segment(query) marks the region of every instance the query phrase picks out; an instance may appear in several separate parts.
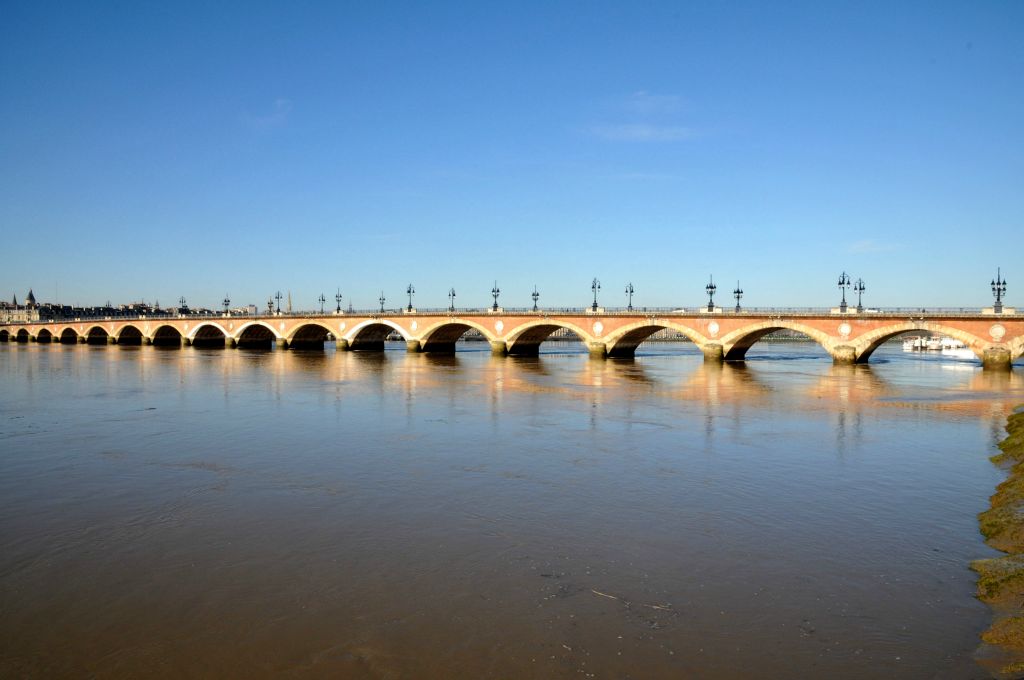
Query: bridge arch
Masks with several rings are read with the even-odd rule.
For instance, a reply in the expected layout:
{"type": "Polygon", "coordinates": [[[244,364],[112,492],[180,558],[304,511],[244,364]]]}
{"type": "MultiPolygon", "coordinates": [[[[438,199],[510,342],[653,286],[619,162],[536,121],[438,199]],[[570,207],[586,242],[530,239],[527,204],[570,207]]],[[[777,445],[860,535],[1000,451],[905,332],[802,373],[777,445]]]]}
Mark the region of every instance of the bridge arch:
{"type": "Polygon", "coordinates": [[[126,324],[119,329],[115,335],[117,344],[134,345],[141,345],[143,342],[143,332],[136,326],[132,324],[126,324]]]}
{"type": "Polygon", "coordinates": [[[271,325],[262,321],[251,321],[244,324],[235,331],[235,337],[238,347],[245,349],[271,349],[273,342],[281,339],[271,325]]]}
{"type": "Polygon", "coordinates": [[[110,337],[110,335],[106,328],[99,325],[93,325],[86,330],[84,334],[88,344],[107,344],[110,337]]]}
{"type": "Polygon", "coordinates": [[[193,346],[200,347],[224,347],[229,334],[227,330],[218,323],[211,321],[205,321],[196,325],[190,332],[188,336],[193,346]]]}
{"type": "Polygon", "coordinates": [[[180,346],[183,338],[182,334],[175,326],[168,324],[164,324],[159,326],[154,330],[151,343],[155,346],[180,346]]]}
{"type": "Polygon", "coordinates": [[[475,330],[485,337],[485,341],[494,342],[497,338],[483,325],[472,321],[455,318],[441,321],[429,327],[423,331],[420,339],[423,352],[443,352],[447,353],[454,352],[456,343],[468,330],[475,330]]]}
{"type": "Polygon", "coordinates": [[[384,319],[369,319],[354,326],[346,335],[351,350],[358,351],[367,350],[380,351],[384,350],[384,343],[388,335],[397,331],[404,339],[409,339],[409,332],[390,320],[384,319]]]}
{"type": "Polygon", "coordinates": [[[50,329],[42,328],[37,331],[36,337],[36,341],[40,343],[51,343],[53,340],[53,335],[50,329]]]}
{"type": "Polygon", "coordinates": [[[15,342],[21,343],[25,343],[29,342],[30,338],[30,334],[28,330],[24,328],[18,328],[14,333],[12,337],[15,342]]]}
{"type": "Polygon", "coordinates": [[[79,335],[71,326],[63,328],[58,337],[60,343],[65,344],[73,344],[77,343],[79,335]]]}
{"type": "Polygon", "coordinates": [[[11,339],[11,335],[9,331],[5,328],[0,328],[0,342],[9,342],[11,339]]]}
{"type": "Polygon", "coordinates": [[[673,330],[682,334],[699,346],[710,342],[707,338],[691,327],[674,321],[648,319],[623,326],[607,336],[605,340],[609,357],[630,357],[634,356],[636,348],[649,337],[660,330],[667,329],[673,330]]]}
{"type": "Polygon", "coordinates": [[[751,346],[770,333],[781,330],[788,330],[799,333],[808,337],[822,347],[829,355],[833,354],[833,347],[834,341],[825,333],[807,325],[798,322],[778,320],[770,320],[746,326],[724,336],[721,340],[723,348],[723,358],[728,361],[743,361],[751,346]]]}
{"type": "Polygon", "coordinates": [[[987,343],[971,333],[951,327],[930,323],[924,324],[907,321],[893,326],[881,328],[858,337],[855,344],[856,354],[856,363],[867,363],[871,355],[885,342],[900,335],[914,332],[932,334],[939,334],[953,338],[962,342],[981,360],[987,343]]]}
{"type": "Polygon", "coordinates": [[[295,325],[287,339],[289,346],[295,349],[323,349],[325,343],[334,332],[328,325],[315,321],[312,321],[295,325]]]}
{"type": "Polygon", "coordinates": [[[560,329],[565,329],[573,332],[588,349],[594,338],[587,331],[573,323],[550,319],[535,319],[527,322],[511,330],[506,337],[507,350],[508,354],[513,355],[535,356],[539,354],[539,345],[560,329]]]}

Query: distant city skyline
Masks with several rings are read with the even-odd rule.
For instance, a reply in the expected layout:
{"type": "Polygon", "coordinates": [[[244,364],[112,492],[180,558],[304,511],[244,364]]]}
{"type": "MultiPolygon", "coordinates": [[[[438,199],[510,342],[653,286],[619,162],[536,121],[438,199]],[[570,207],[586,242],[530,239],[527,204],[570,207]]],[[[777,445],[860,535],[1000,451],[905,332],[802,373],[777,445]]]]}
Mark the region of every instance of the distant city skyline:
{"type": "Polygon", "coordinates": [[[866,307],[984,307],[993,303],[988,284],[1001,266],[1009,306],[1024,307],[1019,234],[1024,233],[1024,5],[1017,3],[740,3],[714,5],[551,3],[505,7],[464,4],[341,6],[66,6],[8,3],[0,30],[0,231],[5,235],[0,298],[22,297],[31,287],[39,301],[82,305],[142,301],[218,308],[226,292],[235,306],[265,306],[269,296],[290,291],[296,309],[314,309],[341,289],[343,307],[374,308],[382,290],[390,307],[404,306],[410,281],[420,308],[444,308],[454,286],[457,307],[486,307],[495,279],[505,307],[530,307],[535,284],[543,307],[587,307],[593,277],[602,281],[601,305],[623,307],[632,282],[634,307],[691,307],[705,303],[704,286],[713,274],[723,308],[739,280],[745,306],[832,306],[839,301],[839,273],[864,279],[866,307]]]}

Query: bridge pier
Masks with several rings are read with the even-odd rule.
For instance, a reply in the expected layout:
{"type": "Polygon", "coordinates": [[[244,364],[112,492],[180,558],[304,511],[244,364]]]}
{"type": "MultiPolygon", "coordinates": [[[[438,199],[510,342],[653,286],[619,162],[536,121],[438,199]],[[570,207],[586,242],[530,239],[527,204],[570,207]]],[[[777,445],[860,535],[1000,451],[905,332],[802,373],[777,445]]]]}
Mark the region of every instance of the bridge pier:
{"type": "Polygon", "coordinates": [[[147,336],[143,336],[141,341],[143,345],[151,345],[154,343],[153,342],[152,338],[147,336]]]}
{"type": "Polygon", "coordinates": [[[406,340],[406,346],[407,352],[413,353],[417,353],[422,351],[422,347],[419,340],[406,340]]]}
{"type": "Polygon", "coordinates": [[[605,359],[607,355],[607,347],[605,343],[599,341],[597,342],[592,342],[588,344],[588,350],[591,358],[605,359]]]}
{"type": "Polygon", "coordinates": [[[857,356],[855,348],[847,345],[840,345],[829,350],[835,364],[852,364],[856,363],[857,356]]]}
{"type": "Polygon", "coordinates": [[[113,345],[117,344],[117,339],[112,335],[107,335],[106,340],[106,344],[109,345],[113,345]]]}
{"type": "Polygon", "coordinates": [[[77,338],[77,343],[80,344],[87,344],[88,340],[86,336],[82,335],[78,335],[77,338]]]}
{"type": "Polygon", "coordinates": [[[225,337],[225,348],[232,349],[237,348],[238,344],[237,340],[232,337],[225,337]]]}
{"type": "Polygon", "coordinates": [[[504,341],[490,341],[491,352],[493,355],[502,356],[507,355],[508,353],[507,343],[504,341]]]}
{"type": "Polygon", "coordinates": [[[724,360],[725,355],[723,345],[716,343],[709,343],[701,346],[699,346],[704,356],[704,362],[722,363],[724,360]]]}
{"type": "Polygon", "coordinates": [[[336,351],[350,351],[350,345],[348,340],[343,338],[338,338],[336,341],[336,351]]]}
{"type": "Polygon", "coordinates": [[[988,370],[1002,370],[1007,371],[1011,370],[1011,366],[1012,360],[1010,350],[1005,347],[991,347],[984,350],[982,358],[983,369],[988,370]]]}
{"type": "Polygon", "coordinates": [[[188,347],[192,345],[192,341],[187,337],[183,336],[181,338],[181,347],[188,347]]]}
{"type": "Polygon", "coordinates": [[[288,350],[289,346],[287,339],[283,338],[275,338],[274,345],[275,349],[284,350],[288,350]]]}

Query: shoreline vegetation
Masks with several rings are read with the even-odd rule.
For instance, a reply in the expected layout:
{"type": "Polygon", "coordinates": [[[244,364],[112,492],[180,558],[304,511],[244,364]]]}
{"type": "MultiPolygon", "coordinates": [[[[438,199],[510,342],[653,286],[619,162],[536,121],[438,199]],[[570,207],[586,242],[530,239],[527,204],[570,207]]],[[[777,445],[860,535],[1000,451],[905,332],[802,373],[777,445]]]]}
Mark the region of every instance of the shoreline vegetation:
{"type": "Polygon", "coordinates": [[[975,560],[970,567],[978,574],[977,597],[990,606],[993,612],[993,623],[981,635],[982,644],[977,651],[977,661],[998,679],[1024,678],[1024,406],[1020,406],[1007,420],[1006,428],[1008,436],[998,444],[1001,452],[991,457],[993,464],[1009,468],[1007,478],[997,486],[995,494],[990,498],[990,508],[978,515],[979,527],[989,546],[1006,554],[999,557],[975,560]]]}

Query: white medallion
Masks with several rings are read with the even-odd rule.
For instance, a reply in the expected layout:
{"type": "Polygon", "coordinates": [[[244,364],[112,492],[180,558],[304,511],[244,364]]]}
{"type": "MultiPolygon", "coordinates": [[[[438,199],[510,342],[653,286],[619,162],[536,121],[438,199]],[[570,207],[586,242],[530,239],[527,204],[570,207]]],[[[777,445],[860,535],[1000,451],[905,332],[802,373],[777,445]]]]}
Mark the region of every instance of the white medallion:
{"type": "Polygon", "coordinates": [[[339,331],[343,331],[346,327],[346,323],[344,322],[340,322],[338,325],[338,327],[339,331]]]}
{"type": "Polygon", "coordinates": [[[418,322],[414,319],[411,323],[411,329],[412,331],[416,331],[418,327],[418,322]]]}
{"type": "Polygon", "coordinates": [[[228,324],[229,331],[230,330],[232,330],[234,326],[232,321],[231,323],[228,324]]]}
{"type": "Polygon", "coordinates": [[[850,325],[844,322],[838,328],[838,332],[843,338],[847,338],[850,334],[852,329],[850,325]]]}
{"type": "Polygon", "coordinates": [[[285,327],[285,323],[284,322],[280,322],[279,325],[279,329],[283,331],[285,327]]]}
{"type": "Polygon", "coordinates": [[[592,328],[595,335],[600,336],[603,331],[603,324],[599,321],[593,322],[592,328]]]}
{"type": "Polygon", "coordinates": [[[495,322],[494,326],[495,330],[499,333],[501,333],[504,327],[503,321],[499,320],[495,322]]]}
{"type": "Polygon", "coordinates": [[[712,337],[716,337],[719,331],[719,325],[716,321],[712,321],[708,326],[708,331],[712,337]]]}
{"type": "Polygon", "coordinates": [[[991,327],[989,332],[992,338],[996,341],[1001,341],[1004,336],[1005,336],[1006,330],[1002,325],[997,323],[992,326],[991,327]]]}

